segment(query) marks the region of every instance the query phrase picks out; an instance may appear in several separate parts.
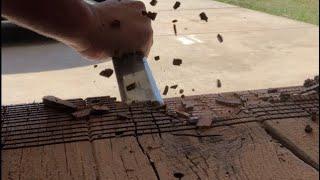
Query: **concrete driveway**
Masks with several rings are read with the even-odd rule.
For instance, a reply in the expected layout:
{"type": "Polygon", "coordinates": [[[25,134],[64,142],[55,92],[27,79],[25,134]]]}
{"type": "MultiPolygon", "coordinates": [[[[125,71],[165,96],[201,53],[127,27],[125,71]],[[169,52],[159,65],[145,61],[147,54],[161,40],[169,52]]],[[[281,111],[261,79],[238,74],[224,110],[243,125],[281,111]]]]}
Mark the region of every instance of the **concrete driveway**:
{"type": "MultiPolygon", "coordinates": [[[[159,0],[156,7],[149,6],[149,1],[144,0],[148,10],[158,12],[158,16],[153,23],[154,33],[154,43],[149,58],[150,65],[160,90],[162,91],[166,85],[178,84],[178,89],[170,90],[166,97],[179,96],[178,92],[180,88],[184,89],[184,94],[189,95],[274,87],[301,85],[305,78],[318,74],[319,60],[319,44],[318,35],[319,27],[317,26],[238,7],[210,0],[184,0],[177,10],[171,9],[175,1],[171,0],[159,0]],[[180,67],[171,65],[173,58],[180,58],[184,61],[180,67]],[[172,19],[178,19],[177,26],[178,36],[173,35],[172,19]],[[209,22],[200,21],[199,14],[204,11],[209,18],[209,22]],[[216,79],[222,79],[222,88],[216,88],[216,79]],[[224,39],[223,43],[219,43],[216,37],[219,32],[224,39]],[[154,61],[153,56],[160,56],[160,61],[154,61]]],[[[2,104],[13,104],[40,101],[44,95],[53,95],[63,98],[73,98],[110,95],[120,98],[115,76],[108,78],[99,77],[99,72],[105,68],[112,67],[111,61],[99,63],[97,68],[93,68],[94,62],[84,60],[71,49],[59,43],[43,43],[37,44],[2,47],[2,104]]]]}

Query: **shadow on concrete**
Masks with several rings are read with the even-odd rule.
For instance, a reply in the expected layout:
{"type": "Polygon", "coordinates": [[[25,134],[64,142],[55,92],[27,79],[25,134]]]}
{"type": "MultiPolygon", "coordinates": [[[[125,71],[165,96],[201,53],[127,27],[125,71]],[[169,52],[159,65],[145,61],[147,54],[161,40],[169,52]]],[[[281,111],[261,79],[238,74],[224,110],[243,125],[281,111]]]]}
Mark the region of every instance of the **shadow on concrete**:
{"type": "Polygon", "coordinates": [[[76,52],[72,49],[52,39],[43,36],[36,33],[7,22],[6,23],[2,22],[1,25],[1,52],[1,56],[2,74],[14,74],[23,73],[38,72],[55,70],[59,70],[78,67],[91,65],[96,64],[102,62],[93,61],[89,61],[83,58],[76,52]]]}
{"type": "Polygon", "coordinates": [[[11,74],[26,73],[48,71],[55,70],[59,70],[78,67],[87,66],[97,64],[102,62],[96,61],[90,61],[83,58],[79,54],[69,47],[60,43],[53,41],[40,41],[42,42],[23,43],[3,45],[1,49],[2,52],[1,59],[2,74],[11,74]]]}

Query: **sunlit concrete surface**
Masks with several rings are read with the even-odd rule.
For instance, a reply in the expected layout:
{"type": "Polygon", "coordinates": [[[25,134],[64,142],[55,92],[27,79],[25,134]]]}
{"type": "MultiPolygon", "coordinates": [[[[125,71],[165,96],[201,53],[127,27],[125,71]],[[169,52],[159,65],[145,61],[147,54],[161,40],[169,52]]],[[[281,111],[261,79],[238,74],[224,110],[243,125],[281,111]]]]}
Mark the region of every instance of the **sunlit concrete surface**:
{"type": "MultiPolygon", "coordinates": [[[[170,89],[167,97],[180,96],[179,89],[184,89],[184,95],[189,95],[230,91],[299,85],[303,84],[304,79],[318,74],[319,60],[319,49],[318,26],[292,20],[209,0],[184,0],[176,11],[171,8],[176,1],[170,0],[160,0],[155,8],[149,5],[149,1],[145,1],[148,10],[159,12],[153,24],[154,32],[154,44],[148,59],[159,88],[162,92],[166,85],[179,84],[176,90],[170,89]],[[178,19],[177,26],[178,36],[173,35],[172,19],[178,19]],[[179,58],[183,60],[182,66],[172,66],[172,58],[179,58]],[[208,22],[200,21],[199,14],[204,11],[209,18],[208,22]],[[222,80],[222,88],[216,88],[216,79],[222,80]],[[218,33],[222,35],[224,41],[220,44],[216,37],[218,33]],[[153,56],[160,56],[160,61],[154,61],[153,56]]],[[[13,104],[33,102],[39,102],[44,95],[53,95],[63,98],[81,98],[108,95],[120,98],[115,75],[109,78],[99,77],[99,72],[106,68],[113,68],[111,61],[98,63],[85,60],[70,48],[58,43],[40,43],[15,46],[2,46],[2,104],[13,104]],[[98,64],[97,69],[92,66],[98,64]]]]}

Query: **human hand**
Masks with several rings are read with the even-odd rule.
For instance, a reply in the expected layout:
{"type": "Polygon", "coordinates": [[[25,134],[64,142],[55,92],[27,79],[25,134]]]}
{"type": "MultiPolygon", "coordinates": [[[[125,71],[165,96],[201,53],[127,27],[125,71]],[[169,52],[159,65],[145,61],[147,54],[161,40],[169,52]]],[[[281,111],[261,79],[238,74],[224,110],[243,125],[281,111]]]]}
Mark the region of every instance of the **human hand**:
{"type": "Polygon", "coordinates": [[[92,16],[91,15],[89,26],[82,28],[87,28],[85,35],[81,37],[73,44],[68,44],[74,48],[81,54],[89,59],[94,59],[101,60],[109,57],[120,56],[127,53],[141,52],[146,56],[148,55],[153,42],[153,31],[151,25],[151,20],[147,17],[142,15],[142,11],[146,11],[145,6],[142,2],[138,1],[124,0],[119,1],[117,0],[108,0],[91,6],[92,16]]]}

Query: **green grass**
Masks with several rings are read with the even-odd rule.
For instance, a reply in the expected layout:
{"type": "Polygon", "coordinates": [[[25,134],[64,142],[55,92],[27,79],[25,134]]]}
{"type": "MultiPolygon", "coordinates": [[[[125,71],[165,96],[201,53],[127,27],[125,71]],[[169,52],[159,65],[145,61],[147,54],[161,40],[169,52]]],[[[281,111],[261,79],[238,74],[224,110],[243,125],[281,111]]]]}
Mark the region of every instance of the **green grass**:
{"type": "Polygon", "coordinates": [[[222,2],[235,5],[246,8],[264,12],[275,15],[282,16],[297,20],[302,21],[313,24],[319,25],[319,0],[215,0],[222,2]]]}

